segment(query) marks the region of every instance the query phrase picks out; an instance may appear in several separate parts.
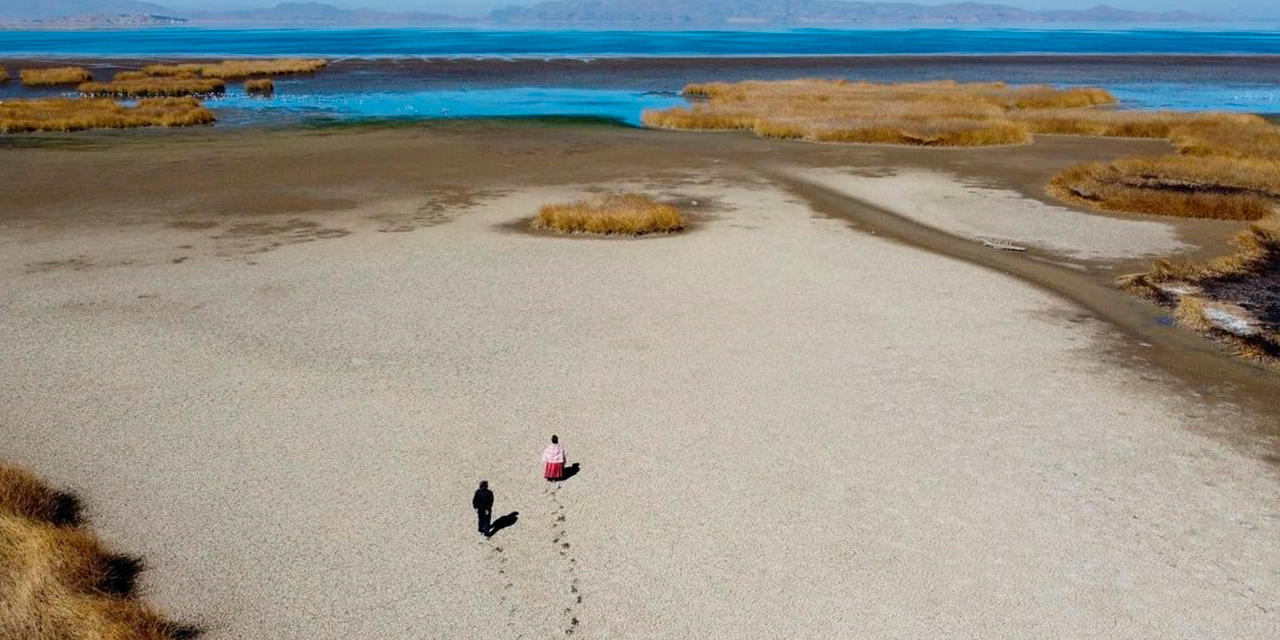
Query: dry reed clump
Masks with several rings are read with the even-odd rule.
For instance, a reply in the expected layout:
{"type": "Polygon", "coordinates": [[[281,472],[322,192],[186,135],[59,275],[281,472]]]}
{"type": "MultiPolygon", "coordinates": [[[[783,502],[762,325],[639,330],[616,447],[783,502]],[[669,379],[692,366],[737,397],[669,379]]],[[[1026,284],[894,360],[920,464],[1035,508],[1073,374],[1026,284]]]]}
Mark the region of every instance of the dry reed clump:
{"type": "Polygon", "coordinates": [[[541,207],[533,224],[534,229],[544,229],[564,233],[584,233],[630,235],[678,232],[684,227],[683,216],[677,207],[659,202],[651,196],[638,194],[622,194],[596,197],[565,204],[554,204],[541,207]]]}
{"type": "Polygon", "coordinates": [[[1196,331],[1209,331],[1213,328],[1206,318],[1205,313],[1205,301],[1202,297],[1195,295],[1184,295],[1179,299],[1173,312],[1173,318],[1180,325],[1196,331]]]}
{"type": "Polygon", "coordinates": [[[1185,217],[1256,221],[1272,214],[1280,197],[1280,129],[1257,116],[1230,114],[1189,114],[1173,117],[1152,113],[1151,137],[1166,137],[1177,149],[1177,153],[1158,157],[1126,158],[1106,163],[1087,163],[1061,171],[1051,179],[1048,192],[1062,200],[1098,209],[1185,217]]]}
{"type": "Polygon", "coordinates": [[[172,65],[164,64],[155,64],[147,65],[142,69],[142,73],[146,76],[164,76],[187,75],[197,75],[205,65],[201,63],[185,63],[172,65]]]}
{"type": "Polygon", "coordinates": [[[194,637],[196,629],[171,623],[132,596],[135,578],[141,566],[137,560],[109,552],[91,532],[78,526],[78,518],[69,518],[59,510],[64,508],[67,494],[53,489],[26,471],[0,464],[0,637],[28,640],[170,640],[194,637]]]}
{"type": "Polygon", "coordinates": [[[244,85],[246,92],[250,95],[269,96],[274,94],[274,84],[272,80],[267,78],[247,80],[244,85]]]}
{"type": "Polygon", "coordinates": [[[283,59],[249,60],[228,60],[217,63],[188,63],[173,65],[155,64],[144,67],[143,72],[152,76],[165,76],[185,74],[198,74],[208,78],[220,78],[226,80],[246,78],[253,76],[300,74],[315,72],[328,64],[326,59],[313,59],[289,58],[283,59]]]}
{"type": "Polygon", "coordinates": [[[6,510],[11,513],[31,520],[59,525],[79,525],[81,508],[78,500],[75,496],[65,492],[53,489],[33,474],[18,468],[0,464],[0,511],[6,510]]]}
{"type": "Polygon", "coordinates": [[[57,98],[22,100],[7,100],[0,103],[0,132],[6,133],[37,131],[75,131],[98,128],[128,128],[150,126],[188,126],[213,123],[214,115],[193,97],[176,98],[144,98],[134,107],[125,107],[110,99],[96,98],[73,99],[57,98]]]}
{"type": "Polygon", "coordinates": [[[1280,365],[1280,324],[1273,308],[1268,314],[1266,299],[1268,295],[1275,297],[1275,283],[1280,277],[1275,271],[1280,264],[1280,213],[1252,224],[1233,239],[1233,252],[1205,262],[1175,262],[1163,259],[1155,261],[1148,272],[1124,276],[1117,281],[1120,287],[1134,294],[1173,309],[1173,316],[1179,325],[1208,334],[1228,344],[1242,357],[1280,365]],[[1209,303],[1227,303],[1242,318],[1253,315],[1256,328],[1244,333],[1214,325],[1206,311],[1209,303]],[[1252,313],[1246,308],[1256,308],[1259,313],[1252,313]]]}
{"type": "Polygon", "coordinates": [[[92,80],[92,76],[88,70],[82,67],[61,67],[57,68],[33,69],[24,69],[20,71],[22,84],[28,86],[46,86],[83,83],[92,80]]]}
{"type": "Polygon", "coordinates": [[[1197,285],[1211,280],[1250,274],[1261,270],[1276,256],[1280,255],[1280,213],[1256,222],[1240,232],[1232,240],[1232,252],[1204,262],[1175,262],[1165,259],[1155,260],[1149,272],[1122,277],[1120,284],[1125,288],[1148,297],[1159,297],[1152,295],[1164,285],[1178,283],[1197,285]]]}
{"type": "Polygon", "coordinates": [[[99,97],[174,97],[217,94],[225,91],[225,81],[219,79],[201,78],[191,75],[182,75],[155,77],[130,77],[122,79],[119,73],[112,82],[90,82],[79,85],[78,90],[82,94],[99,97]]]}
{"type": "Polygon", "coordinates": [[[1014,87],[1001,83],[958,83],[953,81],[892,84],[806,79],[788,81],[692,84],[685,87],[684,95],[708,99],[691,106],[644,112],[641,120],[649,127],[690,130],[749,130],[762,137],[801,139],[819,142],[842,142],[963,147],[1029,143],[1036,128],[1023,115],[1048,110],[1063,112],[1114,103],[1114,96],[1099,88],[1060,89],[1043,85],[1014,87]]]}
{"type": "Polygon", "coordinates": [[[10,78],[9,72],[6,67],[0,66],[0,83],[7,82],[10,78]]]}
{"type": "Polygon", "coordinates": [[[1172,156],[1151,158],[1130,158],[1108,163],[1093,162],[1075,166],[1058,173],[1050,181],[1048,192],[1061,200],[1103,210],[1196,218],[1254,221],[1264,218],[1276,210],[1273,198],[1280,197],[1280,163],[1172,156]]]}
{"type": "Polygon", "coordinates": [[[1280,161],[1280,129],[1257,115],[1215,114],[1215,117],[1194,119],[1170,131],[1169,138],[1180,154],[1190,156],[1268,159],[1280,161]]]}

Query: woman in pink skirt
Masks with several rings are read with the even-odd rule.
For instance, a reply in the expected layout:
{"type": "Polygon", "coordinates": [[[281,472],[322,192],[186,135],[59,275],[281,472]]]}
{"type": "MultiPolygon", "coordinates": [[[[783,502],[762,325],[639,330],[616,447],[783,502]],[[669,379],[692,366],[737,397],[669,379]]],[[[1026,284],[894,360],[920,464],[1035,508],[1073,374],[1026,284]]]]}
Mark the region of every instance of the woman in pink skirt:
{"type": "Polygon", "coordinates": [[[558,442],[558,437],[554,435],[551,438],[551,444],[546,447],[543,452],[542,457],[544,464],[544,476],[547,481],[555,481],[563,478],[566,457],[564,448],[558,442]]]}

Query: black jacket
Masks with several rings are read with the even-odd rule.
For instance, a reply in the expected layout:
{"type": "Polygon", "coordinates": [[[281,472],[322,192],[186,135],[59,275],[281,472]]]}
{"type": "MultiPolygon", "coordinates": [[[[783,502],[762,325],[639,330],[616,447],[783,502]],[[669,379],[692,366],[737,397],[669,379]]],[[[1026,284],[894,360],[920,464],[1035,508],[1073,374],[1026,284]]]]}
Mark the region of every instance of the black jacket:
{"type": "Polygon", "coordinates": [[[493,492],[486,488],[481,488],[476,490],[472,503],[474,509],[487,511],[491,510],[494,500],[493,492]]]}

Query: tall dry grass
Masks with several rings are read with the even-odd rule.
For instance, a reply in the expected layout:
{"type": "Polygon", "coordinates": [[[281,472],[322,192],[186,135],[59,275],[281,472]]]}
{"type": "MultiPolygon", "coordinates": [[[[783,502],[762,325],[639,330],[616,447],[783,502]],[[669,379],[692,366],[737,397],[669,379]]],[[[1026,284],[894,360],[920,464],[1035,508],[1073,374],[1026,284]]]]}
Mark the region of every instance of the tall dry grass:
{"type": "Polygon", "coordinates": [[[646,127],[692,130],[748,130],[762,137],[800,139],[821,142],[846,142],[935,146],[983,146],[1028,143],[1035,127],[1021,115],[1050,109],[1061,112],[1114,103],[1114,97],[1100,88],[1060,89],[1043,85],[1013,87],[1003,83],[959,83],[951,81],[887,84],[833,80],[804,79],[785,81],[691,84],[684,89],[685,95],[707,99],[690,107],[646,111],[641,118],[646,127]]]}
{"type": "Polygon", "coordinates": [[[1106,163],[1086,163],[1059,172],[1050,181],[1048,192],[1061,200],[1098,209],[1184,217],[1255,221],[1271,215],[1280,199],[1280,128],[1252,115],[1200,113],[1177,114],[1149,113],[1147,137],[1168,138],[1177,152],[1159,157],[1126,158],[1106,163]]]}
{"type": "Polygon", "coordinates": [[[1153,285],[1179,283],[1199,284],[1211,280],[1244,275],[1257,271],[1280,252],[1280,214],[1265,218],[1250,225],[1232,237],[1230,253],[1203,262],[1175,261],[1164,259],[1156,260],[1149,271],[1143,274],[1124,276],[1120,281],[1122,286],[1147,297],[1154,297],[1153,285]]]}
{"type": "Polygon", "coordinates": [[[92,80],[92,75],[88,70],[82,67],[60,67],[56,68],[34,69],[24,69],[19,72],[23,85],[30,86],[46,86],[83,83],[92,80]]]}
{"type": "Polygon", "coordinates": [[[683,229],[684,223],[683,216],[677,207],[659,202],[651,196],[639,194],[615,194],[586,199],[564,204],[552,204],[541,207],[533,223],[534,228],[566,233],[579,233],[637,235],[674,232],[683,229]]]}
{"type": "Polygon", "coordinates": [[[1168,137],[1181,154],[1191,156],[1269,159],[1280,161],[1280,128],[1260,117],[1252,115],[1231,115],[1219,114],[1211,118],[1202,118],[1185,123],[1171,131],[1168,137]]]}
{"type": "MultiPolygon", "coordinates": [[[[1205,310],[1214,301],[1215,282],[1232,281],[1256,281],[1255,289],[1260,290],[1269,286],[1265,283],[1273,282],[1275,265],[1280,263],[1280,213],[1253,223],[1233,238],[1231,252],[1204,262],[1178,261],[1163,259],[1155,261],[1148,272],[1123,276],[1116,281],[1122,289],[1173,309],[1173,316],[1179,325],[1210,335],[1228,344],[1242,357],[1280,366],[1280,327],[1263,325],[1256,334],[1241,335],[1220,329],[1211,323],[1205,310]]],[[[1234,299],[1224,301],[1243,312],[1247,300],[1234,299]]],[[[1239,297],[1238,291],[1230,297],[1239,297]]]]}
{"type": "Polygon", "coordinates": [[[194,637],[196,629],[172,623],[133,596],[134,579],[141,566],[137,560],[111,552],[92,532],[69,520],[63,512],[68,494],[55,490],[26,471],[0,463],[0,638],[28,640],[170,640],[194,637]]]}
{"type": "Polygon", "coordinates": [[[0,132],[6,133],[40,131],[75,131],[99,128],[129,128],[151,126],[188,126],[213,123],[214,115],[193,97],[177,98],[143,98],[135,107],[126,107],[106,98],[58,98],[0,101],[0,132]]]}
{"type": "Polygon", "coordinates": [[[1048,192],[1061,200],[1103,210],[1196,218],[1255,221],[1270,215],[1276,208],[1275,198],[1280,197],[1280,163],[1262,160],[1169,155],[1171,156],[1127,158],[1107,163],[1097,162],[1081,164],[1060,172],[1051,178],[1048,192]]]}
{"type": "Polygon", "coordinates": [[[90,82],[79,85],[77,89],[82,94],[99,97],[169,97],[198,96],[222,93],[225,89],[225,80],[213,78],[202,78],[191,75],[128,78],[120,79],[119,74],[110,82],[90,82]]]}
{"type": "Polygon", "coordinates": [[[10,80],[10,76],[6,67],[0,66],[0,83],[6,82],[10,80]]]}
{"type": "Polygon", "coordinates": [[[316,72],[327,65],[327,60],[316,59],[288,58],[282,59],[248,60],[227,60],[217,63],[186,63],[173,65],[155,64],[144,67],[143,72],[152,76],[165,76],[185,74],[198,74],[208,78],[217,78],[228,80],[246,78],[253,76],[284,75],[316,72]]]}
{"type": "Polygon", "coordinates": [[[31,520],[59,525],[79,525],[81,518],[81,508],[78,499],[72,494],[52,488],[33,474],[25,470],[0,463],[0,510],[31,520]]]}
{"type": "Polygon", "coordinates": [[[269,96],[274,93],[274,83],[270,78],[248,79],[244,85],[246,92],[250,95],[269,96]]]}

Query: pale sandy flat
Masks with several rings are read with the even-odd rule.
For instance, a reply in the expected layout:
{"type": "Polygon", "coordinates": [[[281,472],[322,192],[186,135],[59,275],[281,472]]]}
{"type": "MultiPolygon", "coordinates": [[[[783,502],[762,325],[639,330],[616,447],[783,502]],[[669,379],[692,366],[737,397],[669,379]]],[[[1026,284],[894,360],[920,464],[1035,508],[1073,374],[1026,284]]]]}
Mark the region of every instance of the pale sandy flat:
{"type": "Polygon", "coordinates": [[[875,177],[848,170],[824,169],[804,171],[805,177],[873,205],[886,208],[924,224],[973,240],[998,239],[1038,247],[1070,258],[1092,260],[1169,256],[1194,248],[1180,241],[1177,230],[1171,221],[1159,221],[1147,216],[1120,217],[1088,213],[1030,198],[1008,189],[994,187],[976,179],[963,179],[949,173],[916,169],[896,169],[875,177]]]}
{"type": "MultiPolygon", "coordinates": [[[[590,185],[513,190],[458,210],[452,221],[399,234],[364,231],[242,258],[207,256],[178,265],[145,261],[29,270],[40,256],[155,252],[183,241],[182,231],[154,227],[9,233],[0,240],[0,448],[6,457],[82,491],[103,536],[150,560],[146,591],[163,609],[207,626],[209,640],[545,638],[651,639],[830,638],[1274,638],[1280,635],[1280,492],[1265,466],[1191,430],[1191,413],[1210,423],[1237,420],[1231,407],[1187,403],[1153,377],[1105,364],[1098,354],[1113,335],[1056,298],[999,275],[849,230],[766,185],[727,184],[711,176],[681,194],[717,196],[718,215],[687,235],[629,242],[534,237],[500,228],[550,199],[581,195],[590,185]],[[486,543],[475,535],[469,495],[482,476],[494,484],[498,515],[519,511],[519,521],[486,543]],[[539,477],[538,453],[552,432],[560,434],[581,472],[552,492],[539,477]]],[[[1141,232],[1150,252],[1172,247],[1167,237],[1141,232]]],[[[972,199],[986,194],[959,185],[943,191],[972,199]]]]}

